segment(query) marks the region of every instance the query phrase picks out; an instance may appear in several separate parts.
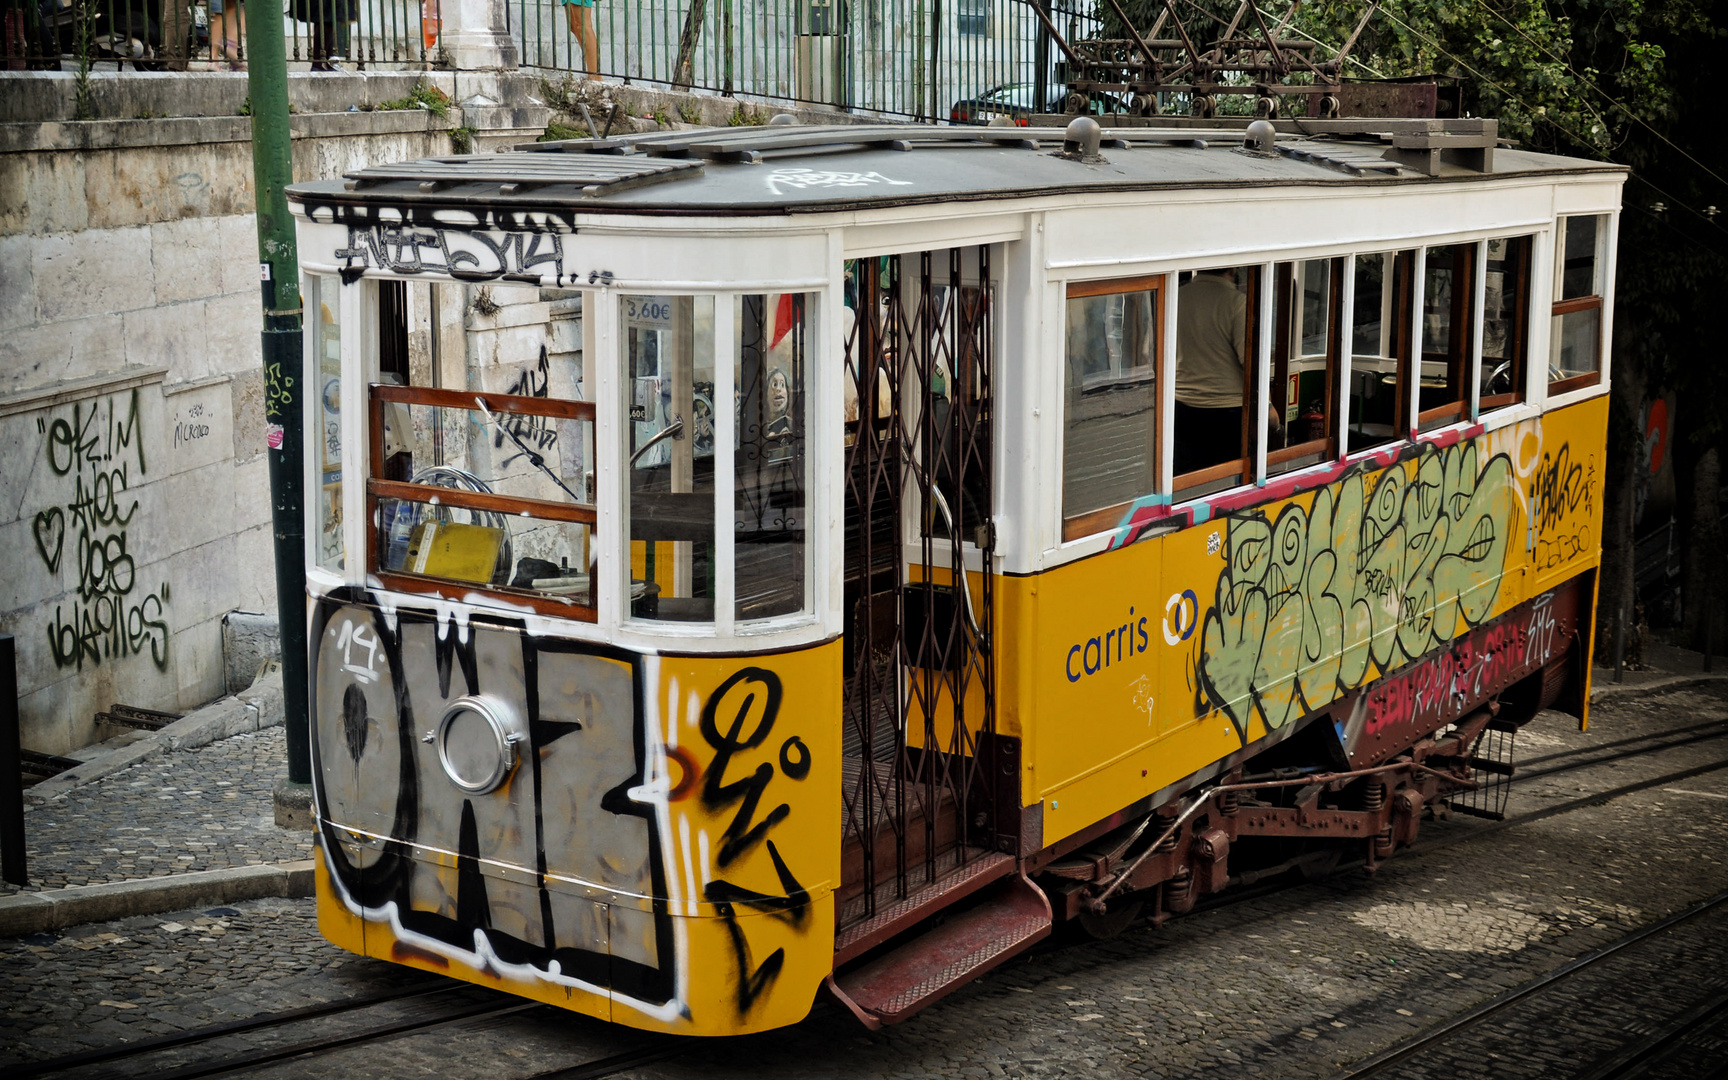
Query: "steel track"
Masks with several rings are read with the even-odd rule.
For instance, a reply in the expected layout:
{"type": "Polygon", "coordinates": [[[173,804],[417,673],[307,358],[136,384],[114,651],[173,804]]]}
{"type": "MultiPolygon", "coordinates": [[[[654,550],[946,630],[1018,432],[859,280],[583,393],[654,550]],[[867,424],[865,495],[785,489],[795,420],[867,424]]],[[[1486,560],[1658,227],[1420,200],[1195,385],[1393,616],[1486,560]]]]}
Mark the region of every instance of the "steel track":
{"type": "MultiPolygon", "coordinates": [[[[1421,1035],[1371,1057],[1350,1072],[1341,1075],[1337,1080],[1358,1080],[1375,1075],[1428,1049],[1529,997],[1543,992],[1620,951],[1716,908],[1728,900],[1728,892],[1722,892],[1571,961],[1540,977],[1502,994],[1421,1035]]],[[[1654,1054],[1653,1050],[1635,1059],[1624,1051],[1606,1064],[1611,1068],[1599,1080],[1632,1074],[1654,1054]]],[[[1726,1007],[1718,1000],[1712,1009],[1695,1009],[1688,1013],[1685,1031],[1693,1030],[1726,1007]]],[[[1716,767],[1728,766],[1727,760],[1716,767]]]]}
{"type": "Polygon", "coordinates": [[[190,1045],[232,1035],[359,1010],[376,1004],[443,993],[462,988],[462,984],[440,979],[305,1007],[259,1015],[235,1021],[193,1029],[171,1035],[131,1042],[51,1059],[0,1068],[0,1080],[22,1080],[47,1073],[65,1071],[190,1045]]]}

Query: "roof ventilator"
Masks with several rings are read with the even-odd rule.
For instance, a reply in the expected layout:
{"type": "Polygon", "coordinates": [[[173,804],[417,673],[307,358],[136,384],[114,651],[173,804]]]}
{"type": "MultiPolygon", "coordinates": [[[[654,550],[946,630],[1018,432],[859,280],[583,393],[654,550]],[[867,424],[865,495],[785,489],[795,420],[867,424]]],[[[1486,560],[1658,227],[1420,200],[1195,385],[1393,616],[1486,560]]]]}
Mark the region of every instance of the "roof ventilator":
{"type": "Polygon", "coordinates": [[[1250,123],[1246,128],[1240,152],[1255,156],[1279,157],[1276,144],[1277,130],[1273,124],[1263,119],[1250,123]]]}
{"type": "Polygon", "coordinates": [[[1061,158],[1088,164],[1104,164],[1107,160],[1101,155],[1102,129],[1098,122],[1091,117],[1084,116],[1073,119],[1066,127],[1063,148],[1052,155],[1061,158]]]}

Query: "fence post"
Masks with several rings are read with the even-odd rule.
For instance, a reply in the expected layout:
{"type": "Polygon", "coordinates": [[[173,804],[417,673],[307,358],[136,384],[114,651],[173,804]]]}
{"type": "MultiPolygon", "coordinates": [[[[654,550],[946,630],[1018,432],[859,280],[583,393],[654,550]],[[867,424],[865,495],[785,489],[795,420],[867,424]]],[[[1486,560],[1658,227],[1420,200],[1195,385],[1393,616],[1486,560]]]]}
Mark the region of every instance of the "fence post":
{"type": "Polygon", "coordinates": [[[0,879],[21,887],[28,884],[25,843],[22,770],[14,638],[8,634],[0,634],[0,879]]]}

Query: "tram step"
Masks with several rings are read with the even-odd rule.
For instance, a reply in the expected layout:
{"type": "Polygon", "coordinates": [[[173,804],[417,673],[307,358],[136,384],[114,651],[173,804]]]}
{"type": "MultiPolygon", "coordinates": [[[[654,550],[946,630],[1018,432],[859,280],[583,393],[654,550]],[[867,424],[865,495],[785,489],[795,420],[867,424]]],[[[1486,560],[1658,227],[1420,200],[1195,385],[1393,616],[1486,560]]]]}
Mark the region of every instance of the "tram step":
{"type": "Polygon", "coordinates": [[[916,937],[856,970],[828,978],[827,985],[837,998],[870,1028],[899,1022],[985,972],[1015,956],[1050,933],[1052,926],[1051,908],[1044,894],[1027,878],[1017,873],[996,885],[981,903],[916,937]]]}

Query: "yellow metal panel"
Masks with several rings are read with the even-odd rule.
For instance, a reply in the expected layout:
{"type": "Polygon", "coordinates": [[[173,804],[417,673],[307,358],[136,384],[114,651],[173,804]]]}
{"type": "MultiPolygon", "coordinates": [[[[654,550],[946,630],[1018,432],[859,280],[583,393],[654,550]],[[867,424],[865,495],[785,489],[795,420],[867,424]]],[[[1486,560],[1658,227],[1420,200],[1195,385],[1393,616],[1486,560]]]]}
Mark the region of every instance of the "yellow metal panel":
{"type": "Polygon", "coordinates": [[[1164,511],[1137,507],[1126,516],[1114,549],[1040,575],[1001,582],[1001,640],[1029,673],[1002,685],[1001,711],[1024,728],[1023,797],[1044,804],[1044,842],[1049,844],[1286,726],[1598,564],[1606,398],[1598,398],[1496,431],[1396,447],[1331,472],[1323,482],[1284,479],[1267,490],[1229,493],[1194,504],[1192,526],[1134,544],[1137,526],[1164,511]]]}

